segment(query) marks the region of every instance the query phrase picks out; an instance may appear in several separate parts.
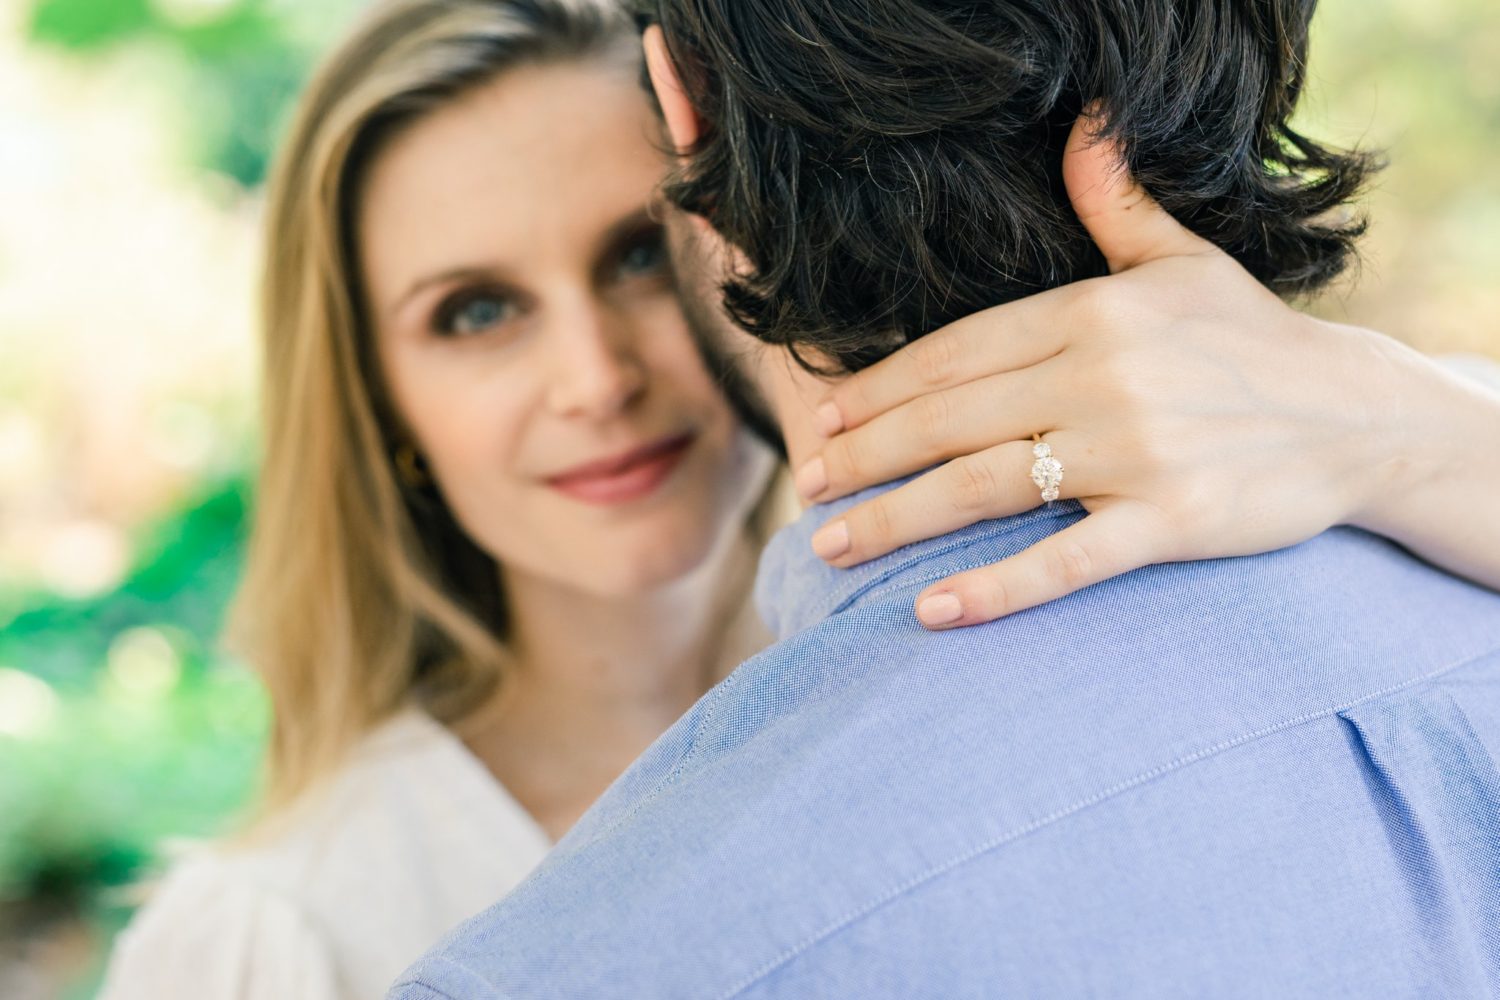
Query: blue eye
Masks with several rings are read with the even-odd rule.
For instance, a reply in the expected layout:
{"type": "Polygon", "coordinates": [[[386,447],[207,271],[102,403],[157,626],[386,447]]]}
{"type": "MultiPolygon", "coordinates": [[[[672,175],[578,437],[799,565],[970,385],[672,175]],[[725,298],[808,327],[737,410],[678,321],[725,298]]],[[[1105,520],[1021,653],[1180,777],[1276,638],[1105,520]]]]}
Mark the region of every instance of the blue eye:
{"type": "Polygon", "coordinates": [[[622,274],[630,275],[659,272],[667,265],[667,254],[663,233],[659,230],[654,230],[639,239],[627,248],[621,256],[619,267],[622,274]]]}
{"type": "Polygon", "coordinates": [[[513,319],[520,310],[512,298],[503,294],[482,291],[462,294],[446,302],[440,308],[434,325],[437,333],[453,336],[471,336],[485,331],[513,319]]]}

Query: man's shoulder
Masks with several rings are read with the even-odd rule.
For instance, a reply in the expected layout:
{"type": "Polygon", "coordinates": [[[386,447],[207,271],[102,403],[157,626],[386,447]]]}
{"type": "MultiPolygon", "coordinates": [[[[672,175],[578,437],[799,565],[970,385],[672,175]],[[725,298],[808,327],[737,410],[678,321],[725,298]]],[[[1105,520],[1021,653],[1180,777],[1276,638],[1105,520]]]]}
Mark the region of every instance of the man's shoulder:
{"type": "Polygon", "coordinates": [[[1073,750],[1093,768],[1107,761],[1153,765],[1189,746],[1238,739],[1425,682],[1500,648],[1500,596],[1422,563],[1382,537],[1339,527],[1297,546],[1256,556],[1151,566],[987,625],[937,634],[920,627],[912,610],[915,593],[953,571],[1010,554],[1004,545],[990,551],[984,538],[881,583],[821,622],[778,643],[737,670],[664,738],[596,818],[604,825],[693,772],[713,771],[743,758],[747,767],[804,772],[818,759],[864,759],[870,746],[896,747],[917,759],[964,759],[980,771],[1007,775],[1007,798],[1018,798],[1025,774],[1039,775],[1044,789],[1058,788],[1050,767],[1034,767],[1013,749],[1054,746],[1060,756],[1073,750]]]}
{"type": "MultiPolygon", "coordinates": [[[[1154,567],[981,628],[934,636],[910,614],[914,592],[954,567],[951,560],[885,583],[830,617],[741,666],[652,748],[517,893],[450,939],[440,954],[519,995],[542,995],[561,973],[585,995],[621,995],[620,983],[650,984],[659,995],[729,992],[851,915],[895,898],[944,864],[1024,838],[1045,842],[1093,804],[1119,797],[1240,746],[1269,743],[1348,707],[1423,684],[1500,647],[1500,599],[1425,568],[1374,537],[1342,529],[1290,550],[1247,559],[1154,567]],[[583,949],[587,962],[565,962],[567,949],[583,949]]],[[[993,555],[980,544],[956,557],[978,562],[993,555]]]]}

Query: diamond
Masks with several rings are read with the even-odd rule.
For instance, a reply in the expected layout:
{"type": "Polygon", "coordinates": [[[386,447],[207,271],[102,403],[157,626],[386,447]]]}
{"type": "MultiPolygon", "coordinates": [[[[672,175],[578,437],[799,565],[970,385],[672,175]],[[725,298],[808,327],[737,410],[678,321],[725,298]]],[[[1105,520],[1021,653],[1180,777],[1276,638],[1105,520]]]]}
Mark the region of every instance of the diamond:
{"type": "Polygon", "coordinates": [[[1030,478],[1042,491],[1043,502],[1051,502],[1060,498],[1059,488],[1063,478],[1064,468],[1061,462],[1053,456],[1050,446],[1044,442],[1039,442],[1034,445],[1033,453],[1037,457],[1031,469],[1030,478]]]}
{"type": "Polygon", "coordinates": [[[1055,485],[1060,484],[1064,470],[1062,465],[1055,457],[1038,458],[1031,469],[1031,478],[1039,487],[1044,488],[1055,485]]]}

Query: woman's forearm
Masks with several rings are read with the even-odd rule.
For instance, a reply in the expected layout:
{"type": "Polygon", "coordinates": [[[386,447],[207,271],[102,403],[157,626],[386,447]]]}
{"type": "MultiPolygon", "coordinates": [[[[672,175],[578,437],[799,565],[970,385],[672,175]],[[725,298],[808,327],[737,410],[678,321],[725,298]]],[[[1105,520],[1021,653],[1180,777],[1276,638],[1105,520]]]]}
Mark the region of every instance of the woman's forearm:
{"type": "Polygon", "coordinates": [[[1389,340],[1376,353],[1383,372],[1376,377],[1384,401],[1371,442],[1384,442],[1388,450],[1374,460],[1367,505],[1352,521],[1356,526],[1391,538],[1420,557],[1456,575],[1500,592],[1500,392],[1474,379],[1450,371],[1415,350],[1389,340]]]}

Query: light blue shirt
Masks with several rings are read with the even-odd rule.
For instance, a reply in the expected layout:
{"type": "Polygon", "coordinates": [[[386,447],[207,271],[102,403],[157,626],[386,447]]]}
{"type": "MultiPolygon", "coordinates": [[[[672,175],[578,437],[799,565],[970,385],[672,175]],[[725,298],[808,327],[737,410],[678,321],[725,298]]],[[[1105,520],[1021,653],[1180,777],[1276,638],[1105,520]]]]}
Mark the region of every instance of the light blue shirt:
{"type": "Polygon", "coordinates": [[[813,530],[860,497],[813,510],[774,539],[763,560],[757,600],[781,640],[712,690],[623,776],[520,889],[452,934],[399,981],[394,998],[979,998],[1468,998],[1500,994],[1500,596],[1438,572],[1382,538],[1344,527],[1271,555],[1149,567],[987,626],[937,635],[921,629],[912,612],[914,594],[943,575],[1005,558],[1086,516],[1072,500],[969,528],[846,572],[827,569],[808,549],[813,530]]]}

